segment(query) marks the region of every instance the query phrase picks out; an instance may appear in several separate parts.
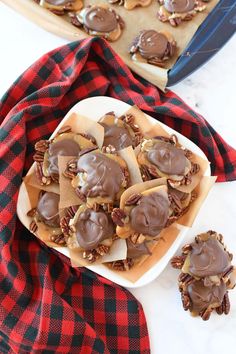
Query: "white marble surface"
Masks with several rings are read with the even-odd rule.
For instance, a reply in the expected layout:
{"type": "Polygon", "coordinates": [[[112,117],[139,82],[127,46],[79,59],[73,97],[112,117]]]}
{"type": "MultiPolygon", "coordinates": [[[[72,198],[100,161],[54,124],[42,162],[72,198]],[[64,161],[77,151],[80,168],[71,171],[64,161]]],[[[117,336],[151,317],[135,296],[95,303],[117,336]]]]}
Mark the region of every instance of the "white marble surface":
{"type": "MultiPolygon", "coordinates": [[[[236,338],[235,334],[236,322],[236,289],[230,293],[231,303],[231,313],[227,316],[221,316],[213,315],[208,322],[204,322],[198,318],[193,318],[183,311],[176,283],[178,272],[168,266],[159,278],[147,286],[131,291],[142,303],[145,311],[150,335],[152,354],[220,354],[224,353],[231,354],[236,353],[236,338]]],[[[229,143],[236,148],[235,90],[235,77],[236,57],[232,53],[236,53],[236,41],[233,37],[216,56],[191,76],[172,88],[179,95],[193,108],[202,114],[229,143]]],[[[0,97],[4,93],[14,80],[31,64],[46,52],[66,43],[66,41],[46,32],[6,7],[0,3],[1,54],[0,59],[0,97]]],[[[236,233],[235,229],[236,207],[236,182],[218,184],[214,186],[203,206],[187,238],[189,240],[196,234],[210,229],[214,229],[222,233],[229,248],[235,255],[236,264],[236,233]]]]}

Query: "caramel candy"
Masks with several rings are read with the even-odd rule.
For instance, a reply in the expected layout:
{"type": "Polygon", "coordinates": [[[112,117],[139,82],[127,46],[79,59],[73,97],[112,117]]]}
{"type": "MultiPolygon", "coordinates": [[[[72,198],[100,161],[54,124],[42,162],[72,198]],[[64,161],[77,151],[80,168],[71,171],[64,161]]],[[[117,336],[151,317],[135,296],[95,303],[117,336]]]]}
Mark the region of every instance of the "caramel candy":
{"type": "Polygon", "coordinates": [[[38,215],[38,219],[43,222],[47,225],[51,227],[60,227],[59,206],[59,202],[60,196],[57,194],[50,192],[45,192],[40,194],[36,210],[37,210],[38,215]]]}
{"type": "Polygon", "coordinates": [[[77,157],[81,151],[90,148],[95,148],[95,140],[93,137],[87,136],[84,134],[78,134],[72,133],[70,127],[65,127],[60,131],[56,137],[49,141],[45,140],[41,140],[35,144],[35,150],[36,152],[33,158],[36,163],[35,169],[36,175],[38,180],[41,185],[48,185],[53,182],[58,183],[59,175],[58,160],[58,156],[73,156],[77,157]]]}
{"type": "Polygon", "coordinates": [[[82,27],[83,26],[86,32],[91,35],[97,36],[101,36],[105,38],[110,41],[115,41],[121,36],[123,27],[124,27],[124,23],[120,16],[111,8],[104,5],[94,5],[83,8],[80,12],[68,14],[70,15],[72,24],[78,27],[82,27]]]}
{"type": "Polygon", "coordinates": [[[148,236],[153,237],[157,236],[160,232],[165,226],[169,216],[169,201],[162,195],[154,192],[146,196],[142,196],[137,203],[131,211],[130,214],[130,222],[132,229],[136,232],[141,233],[148,236]]]}
{"type": "Polygon", "coordinates": [[[175,27],[179,25],[182,21],[186,21],[190,20],[199,12],[201,12],[205,10],[206,6],[201,1],[197,0],[158,0],[161,6],[158,12],[158,17],[160,21],[165,22],[169,21],[170,24],[175,27]]]}
{"type": "Polygon", "coordinates": [[[230,307],[228,295],[228,290],[235,286],[235,281],[233,278],[233,272],[234,268],[231,264],[232,256],[226,249],[221,235],[213,231],[208,232],[198,235],[193,243],[183,246],[182,251],[182,255],[173,257],[171,261],[172,266],[177,269],[181,269],[181,273],[179,277],[179,287],[181,294],[184,309],[189,310],[194,315],[200,315],[203,320],[208,320],[212,311],[215,309],[218,314],[228,314],[230,307]]]}
{"type": "Polygon", "coordinates": [[[62,15],[67,11],[76,11],[80,10],[83,6],[83,0],[39,0],[38,2],[40,6],[41,6],[49,10],[58,15],[62,15]]]}
{"type": "Polygon", "coordinates": [[[139,36],[135,38],[131,46],[130,51],[133,60],[142,61],[144,60],[148,63],[158,66],[164,66],[166,61],[171,58],[174,54],[176,47],[176,43],[174,39],[170,33],[152,30],[146,30],[140,32],[139,36]]]}
{"type": "Polygon", "coordinates": [[[139,143],[142,136],[139,126],[135,122],[135,117],[131,114],[125,114],[118,118],[113,112],[109,112],[102,117],[99,122],[104,128],[104,139],[103,146],[108,149],[104,149],[106,150],[113,149],[113,147],[116,152],[130,146],[136,147],[139,143]]]}
{"type": "Polygon", "coordinates": [[[115,233],[115,227],[109,214],[108,214],[103,211],[95,211],[92,209],[87,208],[82,212],[79,215],[74,225],[75,233],[78,243],[83,250],[88,250],[96,248],[104,239],[112,237],[115,233]]]}
{"type": "Polygon", "coordinates": [[[190,176],[198,172],[200,166],[193,166],[187,156],[187,152],[178,142],[176,136],[173,140],[173,137],[162,139],[162,137],[155,137],[157,138],[146,140],[148,139],[144,139],[141,143],[140,151],[137,157],[140,167],[144,166],[148,172],[151,179],[154,178],[166,177],[168,180],[170,186],[174,188],[187,183],[191,183],[190,176]]]}

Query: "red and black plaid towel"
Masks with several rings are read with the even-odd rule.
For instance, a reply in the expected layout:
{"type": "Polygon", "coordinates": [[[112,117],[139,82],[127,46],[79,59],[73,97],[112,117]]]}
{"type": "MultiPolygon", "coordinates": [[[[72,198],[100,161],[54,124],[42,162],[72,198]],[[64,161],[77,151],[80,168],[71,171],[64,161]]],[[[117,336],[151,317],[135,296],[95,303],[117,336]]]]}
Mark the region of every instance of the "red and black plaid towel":
{"type": "Polygon", "coordinates": [[[56,254],[43,245],[20,224],[16,217],[16,206],[18,191],[22,177],[32,163],[33,148],[36,140],[48,138],[69,109],[78,101],[90,96],[105,95],[114,97],[130,104],[135,104],[155,117],[190,138],[205,152],[212,164],[212,173],[218,175],[218,181],[236,180],[236,151],[229,147],[205,120],[193,111],[171,92],[163,93],[143,79],[135,77],[103,39],[94,38],[68,44],[45,55],[22,75],[2,98],[0,105],[1,133],[0,164],[0,297],[0,353],[117,353],[144,354],[150,351],[146,323],[142,307],[130,293],[88,270],[70,268],[66,258],[56,254]]]}

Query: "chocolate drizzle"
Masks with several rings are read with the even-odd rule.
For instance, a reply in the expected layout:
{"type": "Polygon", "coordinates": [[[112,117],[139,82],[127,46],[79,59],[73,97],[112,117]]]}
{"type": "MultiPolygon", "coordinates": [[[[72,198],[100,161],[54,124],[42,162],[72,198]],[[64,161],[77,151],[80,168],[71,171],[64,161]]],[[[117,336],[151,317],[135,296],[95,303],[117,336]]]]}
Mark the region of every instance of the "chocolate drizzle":
{"type": "Polygon", "coordinates": [[[118,24],[116,14],[113,10],[101,7],[95,6],[90,6],[92,7],[88,7],[83,10],[83,22],[85,26],[89,29],[97,32],[101,32],[108,33],[114,31],[117,27],[118,24]]]}
{"type": "Polygon", "coordinates": [[[76,232],[75,230],[76,237],[80,246],[85,250],[89,250],[93,249],[97,247],[99,243],[105,239],[112,237],[115,233],[115,227],[110,216],[101,210],[97,212],[92,209],[87,209],[80,213],[76,222],[75,226],[76,232]]]}
{"type": "Polygon", "coordinates": [[[133,143],[132,138],[129,133],[127,129],[123,127],[119,127],[115,125],[108,125],[104,123],[100,123],[104,128],[104,140],[103,145],[106,146],[110,145],[114,146],[116,150],[120,150],[132,145],[133,143]]]}
{"type": "Polygon", "coordinates": [[[157,236],[160,232],[165,226],[169,216],[169,200],[159,193],[155,192],[140,198],[136,206],[131,210],[130,217],[130,221],[132,229],[137,232],[149,236],[153,237],[157,236]]]}
{"type": "Polygon", "coordinates": [[[173,144],[167,142],[161,141],[157,141],[154,145],[147,153],[147,157],[148,161],[158,167],[160,171],[169,175],[185,175],[185,168],[187,165],[188,161],[183,150],[174,146],[173,144]]]}
{"type": "Polygon", "coordinates": [[[193,10],[195,5],[195,1],[193,0],[164,0],[164,5],[165,9],[171,13],[186,13],[193,10]]]}
{"type": "Polygon", "coordinates": [[[60,140],[52,143],[49,145],[48,154],[48,160],[49,164],[48,168],[48,172],[50,175],[55,174],[59,174],[58,161],[58,156],[78,156],[80,149],[79,145],[74,141],[70,139],[63,139],[65,140],[60,140]]]}
{"type": "Polygon", "coordinates": [[[86,172],[87,176],[86,181],[80,188],[81,193],[89,197],[108,197],[114,200],[116,196],[116,194],[120,191],[121,185],[124,179],[124,175],[122,170],[120,166],[117,162],[103,154],[94,152],[83,155],[79,158],[77,166],[79,171],[86,172]]]}
{"type": "Polygon", "coordinates": [[[59,199],[60,199],[59,195],[51,192],[43,192],[45,193],[40,193],[38,202],[37,207],[37,211],[39,220],[43,222],[47,225],[51,227],[60,227],[59,208],[59,199]]]}
{"type": "Polygon", "coordinates": [[[220,285],[210,284],[206,287],[203,280],[196,280],[191,283],[187,287],[189,295],[191,302],[191,311],[199,314],[202,311],[206,309],[211,306],[216,307],[217,307],[222,303],[226,290],[226,285],[221,281],[220,285]]]}
{"type": "Polygon", "coordinates": [[[230,259],[228,253],[224,249],[223,245],[219,241],[215,239],[210,238],[205,241],[201,241],[195,242],[191,244],[192,248],[190,255],[190,259],[189,272],[193,275],[199,277],[204,277],[213,275],[217,275],[223,273],[230,268],[231,264],[230,263],[230,259]]]}

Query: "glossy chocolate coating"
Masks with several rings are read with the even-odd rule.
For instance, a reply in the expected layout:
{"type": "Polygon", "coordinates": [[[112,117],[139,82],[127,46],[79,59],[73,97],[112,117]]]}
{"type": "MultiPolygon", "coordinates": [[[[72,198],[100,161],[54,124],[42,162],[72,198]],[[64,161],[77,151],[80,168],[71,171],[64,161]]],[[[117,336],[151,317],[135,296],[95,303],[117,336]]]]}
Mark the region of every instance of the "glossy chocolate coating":
{"type": "Polygon", "coordinates": [[[68,3],[72,3],[76,1],[74,0],[46,0],[46,3],[56,6],[64,6],[68,4],[68,3]]]}
{"type": "Polygon", "coordinates": [[[37,207],[37,212],[39,219],[47,225],[51,227],[56,227],[56,228],[60,227],[59,208],[59,199],[60,199],[59,195],[51,192],[46,192],[40,194],[37,207]]]}
{"type": "Polygon", "coordinates": [[[185,13],[190,11],[194,9],[195,3],[195,1],[193,0],[164,0],[164,5],[165,9],[171,13],[177,12],[178,13],[185,13]]]}
{"type": "Polygon", "coordinates": [[[106,146],[110,145],[114,146],[116,150],[120,150],[132,145],[132,139],[127,129],[123,127],[119,127],[115,125],[108,125],[103,123],[99,123],[104,127],[104,140],[103,145],[106,146]]]}
{"type": "Polygon", "coordinates": [[[148,31],[143,31],[140,35],[138,42],[138,48],[140,53],[143,58],[148,59],[155,57],[162,59],[168,51],[168,41],[166,37],[162,34],[154,30],[146,30],[148,31]]]}
{"type": "Polygon", "coordinates": [[[116,195],[120,190],[124,177],[122,170],[119,164],[115,161],[103,154],[94,152],[91,152],[80,157],[77,166],[79,171],[83,171],[87,173],[86,183],[81,187],[80,191],[88,197],[108,197],[115,200],[116,195]]]}
{"type": "Polygon", "coordinates": [[[157,236],[160,232],[165,226],[169,216],[169,202],[167,198],[160,194],[155,192],[145,196],[142,196],[139,200],[137,205],[131,210],[130,217],[130,221],[132,229],[137,232],[149,236],[153,237],[157,236]]]}
{"type": "Polygon", "coordinates": [[[50,175],[55,174],[59,174],[58,161],[58,156],[75,156],[77,157],[80,150],[80,148],[78,144],[74,141],[70,139],[63,139],[65,140],[60,140],[50,144],[49,146],[48,153],[48,160],[49,164],[48,171],[50,175]]]}
{"type": "Polygon", "coordinates": [[[222,280],[219,286],[218,286],[214,284],[209,284],[209,286],[205,286],[203,280],[196,280],[187,286],[189,287],[187,288],[189,296],[191,300],[191,311],[198,313],[199,313],[203,310],[207,309],[210,305],[218,305],[217,307],[222,303],[224,295],[225,295],[226,291],[226,285],[225,285],[222,280]]]}
{"type": "Polygon", "coordinates": [[[141,243],[142,244],[137,243],[135,244],[131,241],[128,239],[126,240],[127,246],[127,258],[133,258],[131,259],[142,257],[140,256],[146,255],[150,255],[151,253],[148,248],[145,242],[141,243]]]}
{"type": "Polygon", "coordinates": [[[77,221],[75,225],[76,231],[76,237],[80,246],[81,247],[86,250],[89,250],[97,247],[100,242],[105,239],[113,236],[115,232],[115,227],[110,216],[102,211],[97,212],[91,209],[86,209],[85,211],[80,213],[77,221]]]}
{"type": "Polygon", "coordinates": [[[185,156],[184,151],[181,149],[176,147],[170,143],[162,141],[157,141],[153,146],[147,153],[147,160],[158,167],[160,171],[169,175],[185,175],[185,168],[187,165],[188,160],[185,156]]]}
{"type": "Polygon", "coordinates": [[[83,14],[83,24],[89,29],[93,31],[100,32],[108,33],[113,31],[117,28],[117,24],[118,24],[115,12],[105,8],[96,6],[92,6],[92,7],[85,8],[83,14]]]}
{"type": "Polygon", "coordinates": [[[190,255],[190,259],[189,272],[193,275],[199,277],[204,277],[213,275],[217,275],[225,272],[231,266],[230,259],[228,253],[224,250],[223,245],[218,241],[212,238],[207,239],[209,240],[195,242],[191,244],[192,248],[190,255]]]}

